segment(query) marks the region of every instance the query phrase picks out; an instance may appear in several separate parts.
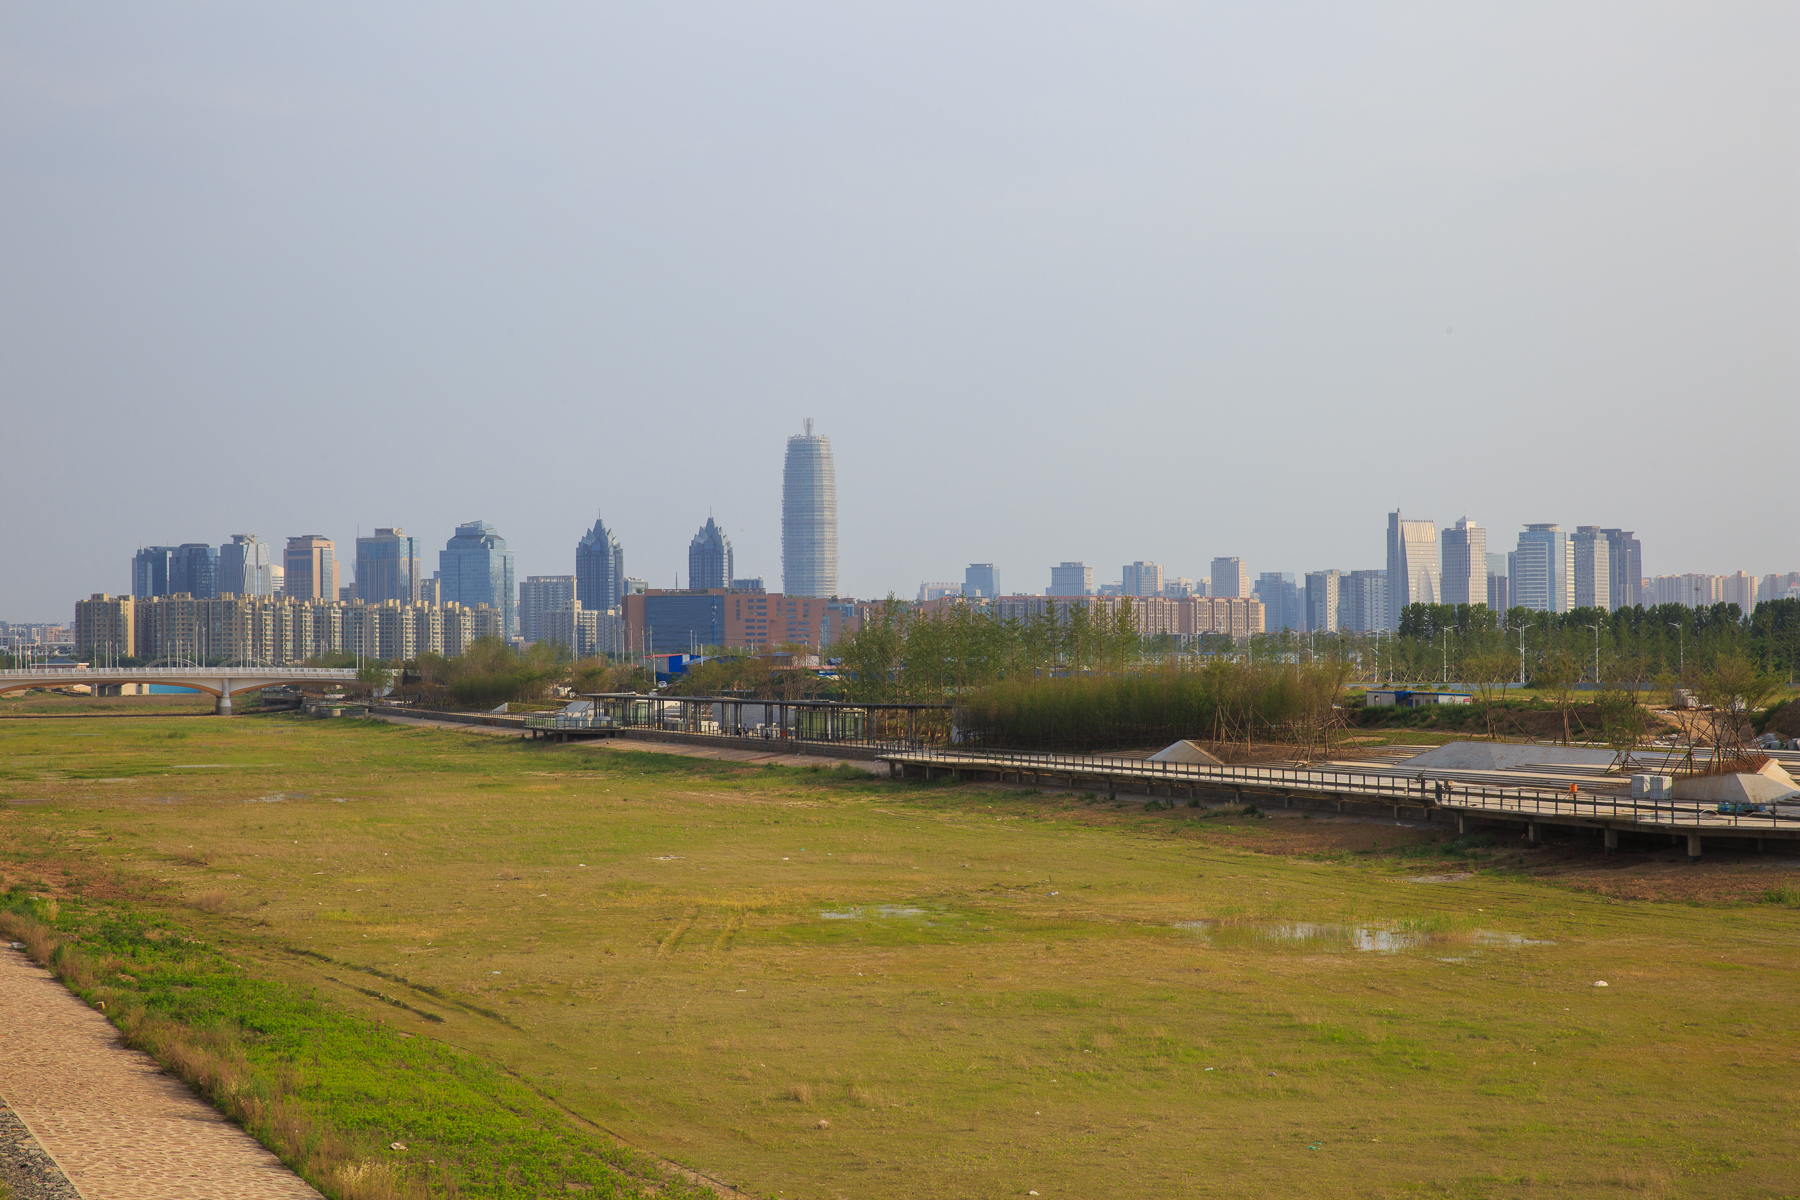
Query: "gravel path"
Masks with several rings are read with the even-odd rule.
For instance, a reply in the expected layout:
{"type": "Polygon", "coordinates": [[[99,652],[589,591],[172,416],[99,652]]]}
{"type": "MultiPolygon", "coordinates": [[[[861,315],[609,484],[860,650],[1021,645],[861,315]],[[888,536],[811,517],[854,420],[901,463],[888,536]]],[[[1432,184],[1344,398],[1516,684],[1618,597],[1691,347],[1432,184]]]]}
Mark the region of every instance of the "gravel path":
{"type": "Polygon", "coordinates": [[[271,1153],[196,1097],[145,1054],[123,1048],[113,1026],[19,952],[0,948],[0,1104],[0,1176],[21,1200],[318,1200],[319,1194],[283,1166],[271,1153]]]}

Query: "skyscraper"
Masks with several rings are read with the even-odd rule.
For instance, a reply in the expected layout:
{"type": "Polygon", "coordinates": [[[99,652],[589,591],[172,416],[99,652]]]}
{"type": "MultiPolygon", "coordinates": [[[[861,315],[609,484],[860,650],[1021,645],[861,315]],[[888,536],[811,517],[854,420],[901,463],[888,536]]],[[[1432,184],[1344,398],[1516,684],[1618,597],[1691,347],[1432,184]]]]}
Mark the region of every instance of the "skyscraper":
{"type": "Polygon", "coordinates": [[[1247,570],[1239,557],[1215,557],[1210,564],[1210,596],[1215,597],[1247,597],[1249,593],[1249,580],[1247,570]]]}
{"type": "Polygon", "coordinates": [[[208,543],[187,543],[175,548],[171,556],[169,570],[169,590],[171,594],[186,593],[197,599],[213,599],[217,594],[218,549],[208,543]]]}
{"type": "Polygon", "coordinates": [[[1336,632],[1339,628],[1341,574],[1337,569],[1306,573],[1305,588],[1306,629],[1311,632],[1336,632]]]}
{"type": "Polygon", "coordinates": [[[284,596],[296,599],[317,599],[334,601],[338,599],[338,574],[333,541],[317,534],[289,538],[284,551],[284,596]]]}
{"type": "Polygon", "coordinates": [[[1608,568],[1609,608],[1614,610],[1644,605],[1641,544],[1633,532],[1614,528],[1601,530],[1607,539],[1609,560],[1608,568]]]}
{"type": "Polygon", "coordinates": [[[1159,564],[1140,560],[1122,567],[1122,590],[1125,595],[1137,597],[1158,596],[1162,594],[1164,583],[1164,570],[1159,564]]]}
{"type": "Polygon", "coordinates": [[[1065,562],[1051,569],[1051,584],[1045,594],[1049,596],[1069,597],[1093,594],[1092,569],[1079,562],[1065,562]]]}
{"type": "Polygon", "coordinates": [[[271,548],[253,534],[232,534],[232,541],[219,547],[217,587],[219,593],[250,597],[271,597],[275,592],[271,548]]]}
{"type": "Polygon", "coordinates": [[[783,591],[789,596],[828,597],[835,595],[838,587],[838,538],[834,464],[829,437],[813,434],[813,419],[805,419],[805,433],[788,438],[783,483],[783,591]]]}
{"type": "Polygon", "coordinates": [[[1488,595],[1487,577],[1488,571],[1485,529],[1463,517],[1454,526],[1443,530],[1441,545],[1442,574],[1441,603],[1448,605],[1474,605],[1487,603],[1488,595]]]}
{"type": "Polygon", "coordinates": [[[618,608],[626,591],[622,549],[617,537],[604,525],[603,518],[597,517],[595,524],[579,541],[576,552],[577,597],[585,610],[609,611],[618,608]]]}
{"type": "Polygon", "coordinates": [[[1376,632],[1384,629],[1389,610],[1387,573],[1383,570],[1359,570],[1351,572],[1347,580],[1342,581],[1340,595],[1340,628],[1358,632],[1376,632]]]}
{"type": "MultiPolygon", "coordinates": [[[[535,642],[549,639],[547,620],[551,615],[566,608],[575,599],[576,577],[571,575],[556,576],[530,576],[519,584],[519,597],[517,618],[520,636],[527,642],[535,642]]],[[[575,642],[564,639],[571,648],[579,650],[575,642]]]]}
{"type": "Polygon", "coordinates": [[[1402,613],[1410,603],[1436,604],[1440,602],[1440,562],[1436,531],[1433,521],[1405,521],[1397,510],[1389,514],[1387,577],[1388,607],[1387,628],[1391,631],[1398,631],[1402,613]]]}
{"type": "Polygon", "coordinates": [[[1598,526],[1578,526],[1576,533],[1571,540],[1574,584],[1573,608],[1609,609],[1611,602],[1610,569],[1611,552],[1609,540],[1598,526]]]}
{"type": "Polygon", "coordinates": [[[1264,605],[1265,631],[1284,629],[1303,630],[1306,626],[1299,590],[1291,573],[1261,573],[1252,592],[1264,605]]]}
{"type": "Polygon", "coordinates": [[[963,595],[990,598],[998,597],[1000,593],[997,571],[993,563],[971,564],[966,568],[963,595]]]}
{"type": "Polygon", "coordinates": [[[133,557],[131,594],[135,598],[148,598],[170,594],[170,577],[171,559],[177,548],[169,546],[140,547],[133,557]]]}
{"type": "Polygon", "coordinates": [[[405,535],[399,527],[376,529],[372,536],[356,539],[355,596],[368,604],[395,599],[405,605],[419,602],[422,577],[422,539],[405,535]]]}
{"type": "Polygon", "coordinates": [[[1517,549],[1509,556],[1511,605],[1537,611],[1562,613],[1572,610],[1574,597],[1574,548],[1568,536],[1557,523],[1529,524],[1519,536],[1517,549]]]}
{"type": "Polygon", "coordinates": [[[733,573],[733,550],[729,539],[709,514],[707,522],[697,533],[690,543],[688,561],[689,588],[699,590],[731,587],[733,573]]]}
{"type": "Polygon", "coordinates": [[[460,524],[439,557],[439,572],[443,603],[456,602],[470,608],[484,603],[502,612],[503,639],[509,640],[517,634],[517,610],[513,555],[492,525],[482,520],[460,524]]]}

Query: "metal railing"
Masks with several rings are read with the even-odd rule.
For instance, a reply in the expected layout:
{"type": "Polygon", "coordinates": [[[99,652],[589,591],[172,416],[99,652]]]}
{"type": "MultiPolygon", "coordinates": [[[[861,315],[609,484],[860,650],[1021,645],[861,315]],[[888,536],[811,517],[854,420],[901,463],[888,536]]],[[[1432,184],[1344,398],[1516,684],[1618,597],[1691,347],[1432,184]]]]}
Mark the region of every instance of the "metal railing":
{"type": "Polygon", "coordinates": [[[179,678],[262,677],[296,680],[318,679],[340,682],[350,682],[356,680],[357,672],[350,668],[283,667],[170,667],[101,668],[68,666],[64,667],[29,669],[0,669],[0,678],[19,678],[28,677],[60,680],[67,678],[114,680],[179,678]]]}
{"type": "Polygon", "coordinates": [[[937,766],[1026,771],[1049,775],[1127,778],[1178,783],[1277,788],[1383,800],[1420,806],[1486,810],[1544,816],[1569,816],[1639,823],[1800,830],[1800,814],[1756,813],[1722,813],[1702,802],[1640,799],[1631,796],[1571,795],[1564,790],[1463,781],[1434,773],[1424,777],[1331,770],[1157,762],[1146,759],[993,751],[972,752],[927,748],[882,755],[892,761],[937,766]],[[1438,784],[1446,789],[1441,798],[1433,789],[1438,784]]]}

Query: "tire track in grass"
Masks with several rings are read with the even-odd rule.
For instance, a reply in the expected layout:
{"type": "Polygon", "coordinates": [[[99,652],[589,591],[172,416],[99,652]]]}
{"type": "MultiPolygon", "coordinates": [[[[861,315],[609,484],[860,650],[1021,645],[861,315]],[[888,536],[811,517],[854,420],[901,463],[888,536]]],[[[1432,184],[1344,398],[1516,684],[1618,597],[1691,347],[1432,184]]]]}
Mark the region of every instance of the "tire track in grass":
{"type": "Polygon", "coordinates": [[[657,957],[666,958],[674,953],[697,922],[701,907],[696,905],[686,914],[660,943],[657,952],[657,957]]]}

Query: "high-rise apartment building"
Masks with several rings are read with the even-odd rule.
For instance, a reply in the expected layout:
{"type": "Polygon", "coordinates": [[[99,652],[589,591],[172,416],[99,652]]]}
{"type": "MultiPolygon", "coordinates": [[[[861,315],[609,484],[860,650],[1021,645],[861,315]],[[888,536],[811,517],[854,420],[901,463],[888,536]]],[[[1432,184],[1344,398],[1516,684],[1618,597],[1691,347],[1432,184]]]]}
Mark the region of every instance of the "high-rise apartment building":
{"type": "Polygon", "coordinates": [[[1093,594],[1092,569],[1079,562],[1065,562],[1051,569],[1051,583],[1045,594],[1049,596],[1080,596],[1093,594]]]}
{"type": "Polygon", "coordinates": [[[177,548],[170,546],[151,546],[140,548],[132,558],[131,593],[135,598],[148,598],[170,594],[171,559],[177,548]]]}
{"type": "Polygon", "coordinates": [[[77,656],[100,666],[110,660],[132,657],[135,653],[134,598],[93,593],[90,599],[76,603],[74,642],[77,656]]]}
{"type": "Polygon", "coordinates": [[[1387,629],[1398,631],[1402,613],[1408,605],[1416,603],[1440,604],[1440,558],[1435,524],[1430,521],[1404,520],[1400,510],[1389,513],[1386,578],[1388,597],[1387,629]]]}
{"type": "Polygon", "coordinates": [[[334,544],[330,539],[315,534],[289,538],[284,551],[284,596],[297,599],[337,600],[339,595],[338,573],[334,544]]]}
{"type": "Polygon", "coordinates": [[[1723,577],[1721,593],[1721,597],[1724,602],[1737,604],[1741,613],[1748,615],[1753,612],[1758,601],[1758,582],[1756,578],[1740,570],[1732,575],[1723,577]]]}
{"type": "Polygon", "coordinates": [[[1388,582],[1385,570],[1356,570],[1340,583],[1340,628],[1356,632],[1376,632],[1386,629],[1389,615],[1388,582]]]}
{"type": "Polygon", "coordinates": [[[730,588],[733,575],[733,551],[729,538],[710,516],[691,541],[688,554],[688,585],[690,589],[730,588]]]}
{"type": "Polygon", "coordinates": [[[1167,598],[1175,598],[1204,597],[1208,595],[1208,585],[1206,580],[1197,581],[1184,577],[1165,577],[1162,594],[1167,598]]]}
{"type": "Polygon", "coordinates": [[[1453,526],[1441,531],[1441,603],[1448,605],[1474,605],[1487,603],[1488,571],[1485,529],[1472,523],[1464,516],[1453,526]]]}
{"type": "Polygon", "coordinates": [[[404,605],[417,604],[421,596],[423,546],[421,539],[405,535],[399,527],[376,529],[371,537],[357,537],[353,596],[367,603],[395,600],[404,605]]]}
{"type": "Polygon", "coordinates": [[[1250,591],[1248,572],[1241,558],[1226,556],[1213,558],[1210,567],[1210,596],[1217,598],[1248,598],[1250,591]]]}
{"type": "Polygon", "coordinates": [[[1529,524],[1519,536],[1517,549],[1509,556],[1511,605],[1537,611],[1565,613],[1574,607],[1574,546],[1567,533],[1554,523],[1529,524]]]}
{"type": "MultiPolygon", "coordinates": [[[[576,598],[576,577],[572,575],[554,576],[531,576],[520,582],[517,615],[519,634],[527,643],[548,639],[544,622],[547,615],[555,612],[576,598]]],[[[573,648],[575,642],[568,642],[573,648]]]]}
{"type": "Polygon", "coordinates": [[[788,438],[783,481],[783,518],[782,531],[784,595],[827,598],[838,593],[838,537],[834,465],[829,437],[813,434],[813,419],[805,419],[805,433],[788,438]]]}
{"type": "Polygon", "coordinates": [[[169,570],[169,594],[186,593],[197,599],[213,599],[217,594],[218,548],[206,543],[187,543],[176,547],[171,556],[169,570]]]}
{"type": "Polygon", "coordinates": [[[1164,586],[1164,570],[1160,564],[1140,560],[1122,567],[1122,591],[1124,595],[1138,597],[1161,596],[1164,586]]]}
{"type": "Polygon", "coordinates": [[[1608,554],[1609,609],[1614,610],[1638,607],[1644,604],[1641,544],[1633,532],[1614,528],[1600,530],[1607,540],[1608,554]]]}
{"type": "Polygon", "coordinates": [[[1595,608],[1607,611],[1611,606],[1610,566],[1611,552],[1609,540],[1598,526],[1579,526],[1570,541],[1573,559],[1573,608],[1595,608]]]}
{"type": "Polygon", "coordinates": [[[611,611],[618,608],[626,591],[622,548],[615,534],[605,526],[602,517],[597,517],[595,524],[579,541],[576,551],[577,596],[585,610],[611,611]]]}
{"type": "Polygon", "coordinates": [[[275,594],[274,573],[270,547],[251,534],[234,534],[230,543],[219,546],[217,584],[218,593],[252,597],[268,597],[275,594]]]}
{"type": "Polygon", "coordinates": [[[1338,570],[1330,569],[1305,574],[1305,627],[1309,632],[1322,633],[1336,632],[1339,628],[1339,613],[1342,576],[1338,570]]]}
{"type": "Polygon", "coordinates": [[[509,640],[518,634],[513,554],[495,528],[484,520],[457,525],[455,533],[439,556],[439,577],[445,603],[458,603],[471,608],[485,604],[499,612],[503,639],[509,640]]]}
{"type": "Polygon", "coordinates": [[[968,564],[966,569],[963,590],[964,595],[991,599],[1000,596],[1000,589],[997,571],[993,563],[968,564]]]}

